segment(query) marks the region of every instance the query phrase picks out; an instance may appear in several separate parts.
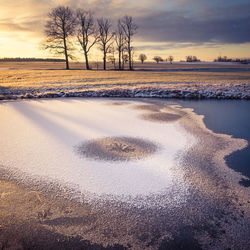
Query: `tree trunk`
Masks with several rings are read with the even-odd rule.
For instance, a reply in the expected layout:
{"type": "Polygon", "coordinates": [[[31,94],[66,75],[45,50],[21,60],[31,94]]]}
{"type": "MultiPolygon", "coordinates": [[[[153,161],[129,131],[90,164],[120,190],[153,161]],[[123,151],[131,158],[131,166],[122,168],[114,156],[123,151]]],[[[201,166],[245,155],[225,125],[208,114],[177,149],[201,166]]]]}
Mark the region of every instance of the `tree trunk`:
{"type": "Polygon", "coordinates": [[[68,57],[67,48],[66,39],[64,36],[64,49],[66,64],[66,70],[69,70],[69,66],[68,57]]]}
{"type": "Polygon", "coordinates": [[[132,62],[131,49],[130,40],[130,36],[128,39],[128,48],[129,62],[129,70],[132,70],[133,68],[132,62]]]}
{"type": "Polygon", "coordinates": [[[131,51],[130,44],[128,48],[129,60],[129,69],[132,70],[133,68],[132,64],[131,51]]]}
{"type": "Polygon", "coordinates": [[[119,49],[119,70],[121,70],[121,49],[119,49]]]}
{"type": "Polygon", "coordinates": [[[104,52],[103,63],[103,69],[106,70],[106,52],[104,52]]]}
{"type": "Polygon", "coordinates": [[[123,49],[121,53],[122,55],[122,68],[124,71],[124,53],[123,49]]]}
{"type": "Polygon", "coordinates": [[[85,60],[86,66],[86,70],[89,70],[90,69],[88,59],[88,55],[86,50],[84,51],[85,55],[85,60]]]}

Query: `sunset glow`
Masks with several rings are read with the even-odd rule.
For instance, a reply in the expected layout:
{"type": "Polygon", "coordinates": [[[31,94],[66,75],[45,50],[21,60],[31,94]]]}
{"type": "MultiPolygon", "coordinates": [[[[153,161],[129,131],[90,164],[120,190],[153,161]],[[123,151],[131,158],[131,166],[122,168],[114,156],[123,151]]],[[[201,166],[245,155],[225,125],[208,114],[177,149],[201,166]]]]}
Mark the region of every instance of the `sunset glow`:
{"type": "MultiPolygon", "coordinates": [[[[95,17],[109,17],[113,22],[115,27],[116,20],[126,14],[133,16],[138,27],[138,31],[134,39],[134,43],[136,50],[136,55],[143,53],[147,54],[149,59],[156,55],[160,55],[164,58],[173,55],[176,60],[182,60],[189,54],[198,56],[201,60],[211,61],[220,55],[235,58],[250,58],[250,37],[249,28],[250,18],[249,14],[250,4],[248,0],[231,1],[233,0],[223,1],[216,0],[210,1],[187,0],[167,1],[158,0],[150,1],[146,0],[134,1],[114,0],[110,1],[106,0],[99,1],[95,0],[38,0],[12,1],[0,0],[0,57],[54,57],[46,51],[40,49],[44,36],[44,26],[48,12],[54,7],[61,5],[69,6],[75,9],[79,7],[86,9],[90,9],[95,13],[95,17]]],[[[90,60],[102,60],[97,47],[90,52],[90,60]]],[[[77,50],[76,55],[77,60],[82,61],[83,55],[77,50]]]]}

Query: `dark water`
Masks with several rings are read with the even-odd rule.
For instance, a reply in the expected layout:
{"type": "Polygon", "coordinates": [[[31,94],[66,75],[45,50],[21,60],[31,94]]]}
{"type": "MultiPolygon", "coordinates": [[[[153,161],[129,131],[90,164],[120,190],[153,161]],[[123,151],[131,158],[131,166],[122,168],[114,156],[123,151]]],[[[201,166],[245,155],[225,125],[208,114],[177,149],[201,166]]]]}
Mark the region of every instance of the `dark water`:
{"type": "Polygon", "coordinates": [[[229,134],[236,138],[242,138],[248,141],[249,144],[248,147],[240,151],[237,151],[227,157],[226,158],[227,165],[234,170],[241,173],[245,176],[240,182],[240,184],[246,187],[250,187],[250,101],[226,100],[202,100],[198,101],[194,100],[189,100],[179,101],[175,101],[185,107],[194,108],[195,112],[205,116],[204,121],[207,127],[217,133],[229,134]]]}

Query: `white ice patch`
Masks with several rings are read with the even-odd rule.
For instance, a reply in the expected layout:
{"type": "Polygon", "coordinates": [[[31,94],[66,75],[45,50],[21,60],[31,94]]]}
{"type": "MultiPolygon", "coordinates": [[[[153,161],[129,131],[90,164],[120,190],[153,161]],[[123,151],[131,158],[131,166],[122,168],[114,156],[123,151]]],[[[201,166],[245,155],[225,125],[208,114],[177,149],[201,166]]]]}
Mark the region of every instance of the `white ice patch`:
{"type": "Polygon", "coordinates": [[[195,138],[176,122],[162,123],[147,121],[140,118],[139,116],[147,111],[131,109],[131,105],[141,103],[134,101],[128,101],[128,105],[107,105],[110,101],[106,99],[60,99],[55,100],[45,100],[8,102],[0,104],[0,164],[10,169],[18,169],[31,176],[38,176],[61,181],[78,187],[80,192],[92,193],[98,195],[128,196],[132,197],[141,196],[177,190],[178,194],[175,199],[187,193],[188,186],[185,182],[183,172],[178,166],[178,160],[177,153],[184,153],[196,142],[195,138]],[[146,139],[160,146],[160,150],[148,157],[140,160],[111,162],[84,158],[78,155],[74,150],[75,146],[90,140],[114,136],[121,136],[146,139]]]}

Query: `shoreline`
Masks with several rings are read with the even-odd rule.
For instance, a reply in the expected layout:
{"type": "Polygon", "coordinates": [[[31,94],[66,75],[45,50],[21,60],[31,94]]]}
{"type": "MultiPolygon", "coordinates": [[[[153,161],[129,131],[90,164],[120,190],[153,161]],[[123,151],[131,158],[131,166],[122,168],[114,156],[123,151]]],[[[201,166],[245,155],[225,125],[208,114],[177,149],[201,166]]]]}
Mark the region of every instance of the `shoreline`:
{"type": "MultiPolygon", "coordinates": [[[[174,89],[154,88],[136,88],[132,89],[118,88],[113,88],[110,90],[102,90],[104,89],[96,90],[70,91],[66,91],[42,92],[37,91],[25,92],[21,94],[10,93],[8,94],[0,94],[0,102],[8,100],[43,99],[66,98],[80,97],[85,98],[125,98],[155,98],[166,99],[199,100],[205,99],[206,100],[250,100],[250,93],[245,92],[245,85],[240,86],[236,87],[241,89],[239,90],[232,91],[232,87],[222,89],[195,90],[191,88],[174,89]]],[[[248,91],[250,92],[250,87],[248,91]]]]}

